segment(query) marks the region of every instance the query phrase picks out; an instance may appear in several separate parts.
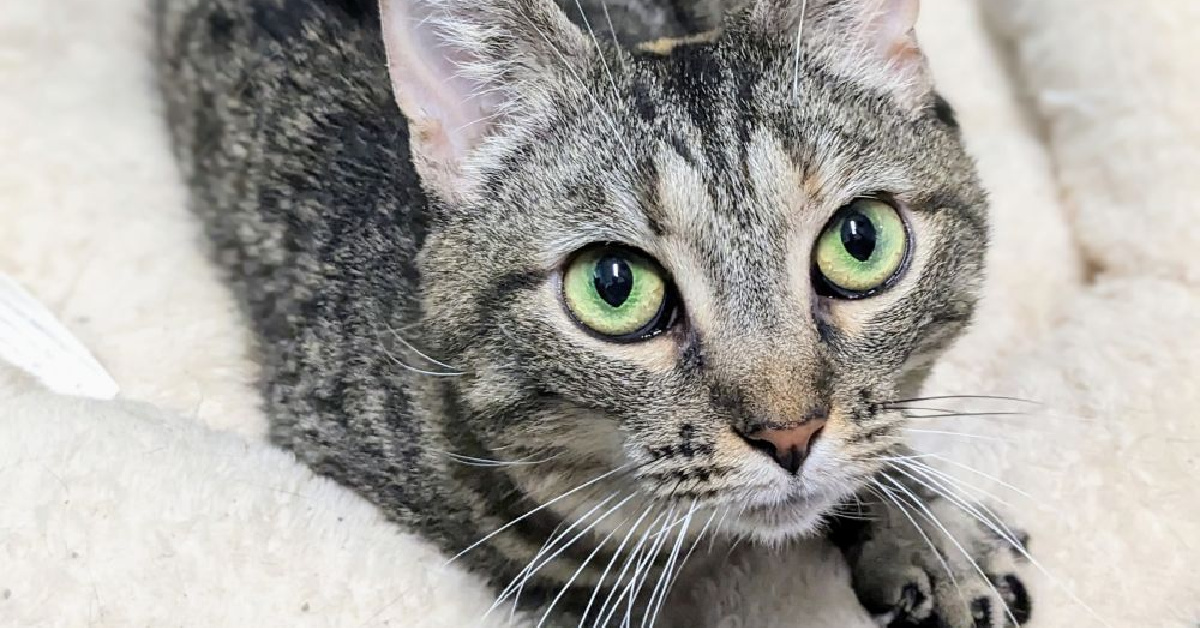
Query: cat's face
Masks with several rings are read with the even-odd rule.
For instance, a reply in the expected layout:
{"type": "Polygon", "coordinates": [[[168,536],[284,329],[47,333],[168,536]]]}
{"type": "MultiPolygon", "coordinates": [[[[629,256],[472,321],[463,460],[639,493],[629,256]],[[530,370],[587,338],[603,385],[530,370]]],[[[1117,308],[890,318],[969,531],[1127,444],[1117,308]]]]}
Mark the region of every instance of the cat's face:
{"type": "Polygon", "coordinates": [[[837,27],[876,15],[811,3],[804,54],[797,59],[790,3],[765,3],[733,19],[716,43],[680,46],[665,56],[604,55],[554,14],[533,14],[537,32],[511,26],[522,52],[542,64],[496,69],[526,92],[523,98],[474,104],[505,119],[494,127],[471,127],[472,115],[458,113],[462,135],[443,137],[449,116],[422,119],[434,106],[409,103],[404,108],[424,137],[413,142],[442,212],[422,258],[425,315],[421,336],[434,352],[466,373],[451,382],[462,403],[461,425],[491,457],[552,459],[507,470],[522,487],[545,500],[610,470],[619,486],[700,506],[730,509],[728,527],[766,539],[809,531],[833,504],[857,489],[903,441],[903,417],[888,404],[913,392],[929,362],[964,325],[973,309],[986,240],[984,199],[956,130],[928,87],[923,62],[905,43],[911,24],[883,24],[870,37],[892,37],[877,49],[837,37],[837,27]],[[877,54],[882,69],[858,72],[849,59],[877,54]]]}

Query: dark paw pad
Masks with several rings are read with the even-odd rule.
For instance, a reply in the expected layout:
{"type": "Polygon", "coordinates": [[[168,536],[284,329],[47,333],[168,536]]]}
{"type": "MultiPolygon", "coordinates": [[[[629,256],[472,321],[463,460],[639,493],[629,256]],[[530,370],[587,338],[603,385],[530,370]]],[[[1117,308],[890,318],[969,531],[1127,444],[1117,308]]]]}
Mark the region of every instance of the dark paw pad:
{"type": "Polygon", "coordinates": [[[1032,606],[1031,599],[1025,586],[1021,580],[1012,574],[1001,578],[995,583],[1002,599],[1008,607],[1011,614],[1018,624],[1023,625],[1028,622],[1032,614],[1032,606]]]}
{"type": "Polygon", "coordinates": [[[975,628],[992,628],[992,604],[990,598],[977,598],[971,602],[971,614],[975,628]]]}
{"type": "Polygon", "coordinates": [[[926,595],[922,592],[919,585],[913,583],[903,587],[899,604],[896,610],[900,616],[908,617],[912,617],[916,616],[919,609],[925,606],[928,599],[926,595]]]}

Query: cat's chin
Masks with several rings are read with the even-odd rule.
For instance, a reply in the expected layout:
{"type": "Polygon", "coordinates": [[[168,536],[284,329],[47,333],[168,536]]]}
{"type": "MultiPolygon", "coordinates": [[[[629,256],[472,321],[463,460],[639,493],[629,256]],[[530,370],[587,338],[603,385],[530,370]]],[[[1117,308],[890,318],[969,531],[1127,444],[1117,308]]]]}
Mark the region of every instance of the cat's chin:
{"type": "Polygon", "coordinates": [[[748,506],[739,513],[727,524],[727,528],[732,535],[766,545],[778,545],[794,539],[814,536],[821,531],[826,515],[837,501],[836,497],[821,495],[814,496],[796,495],[772,503],[748,506]]]}

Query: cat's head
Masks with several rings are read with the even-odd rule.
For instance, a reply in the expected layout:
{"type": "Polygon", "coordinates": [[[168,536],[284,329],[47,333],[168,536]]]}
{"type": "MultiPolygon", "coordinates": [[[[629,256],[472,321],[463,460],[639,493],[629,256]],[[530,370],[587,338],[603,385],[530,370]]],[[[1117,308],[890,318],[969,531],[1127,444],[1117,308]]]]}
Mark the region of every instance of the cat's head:
{"type": "Polygon", "coordinates": [[[759,0],[728,18],[719,37],[652,56],[612,50],[574,26],[550,0],[386,0],[383,23],[394,87],[410,126],[415,160],[436,207],[436,220],[421,260],[424,343],[466,374],[449,382],[461,407],[458,424],[444,428],[468,434],[490,457],[549,456],[546,464],[507,467],[520,486],[546,499],[612,469],[631,490],[731,510],[730,526],[765,539],[807,532],[833,504],[858,488],[903,441],[904,418],[889,403],[914,392],[930,362],[965,325],[975,305],[986,241],[985,200],[948,108],[936,94],[913,32],[918,0],[759,0]]]}

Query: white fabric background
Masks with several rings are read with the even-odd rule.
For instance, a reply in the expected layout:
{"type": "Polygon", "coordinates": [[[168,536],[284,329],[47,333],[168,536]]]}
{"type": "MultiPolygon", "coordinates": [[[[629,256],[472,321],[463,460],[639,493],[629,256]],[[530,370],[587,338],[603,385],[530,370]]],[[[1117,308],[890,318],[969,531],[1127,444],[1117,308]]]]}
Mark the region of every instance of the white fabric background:
{"type": "MultiPolygon", "coordinates": [[[[471,626],[491,600],[473,577],[447,568],[425,543],[389,528],[362,502],[264,445],[243,328],[232,303],[206,265],[160,127],[145,51],[149,41],[139,0],[0,0],[0,270],[23,282],[93,349],[130,398],[163,408],[52,397],[10,371],[0,378],[0,626],[471,626]]],[[[1200,461],[1200,184],[1191,172],[1200,162],[1200,62],[1191,39],[1200,28],[1200,3],[1184,0],[925,0],[920,32],[944,92],[956,106],[994,202],[992,270],[978,324],[934,374],[932,393],[1020,395],[1046,404],[1035,416],[946,420],[920,429],[965,432],[971,436],[915,434],[923,447],[1000,477],[1029,496],[992,486],[1032,534],[1034,552],[1052,578],[1027,570],[1035,595],[1035,626],[1154,626],[1192,628],[1200,621],[1200,461]]],[[[813,628],[863,626],[839,560],[815,545],[766,565],[738,563],[698,589],[713,624],[813,628]]]]}

